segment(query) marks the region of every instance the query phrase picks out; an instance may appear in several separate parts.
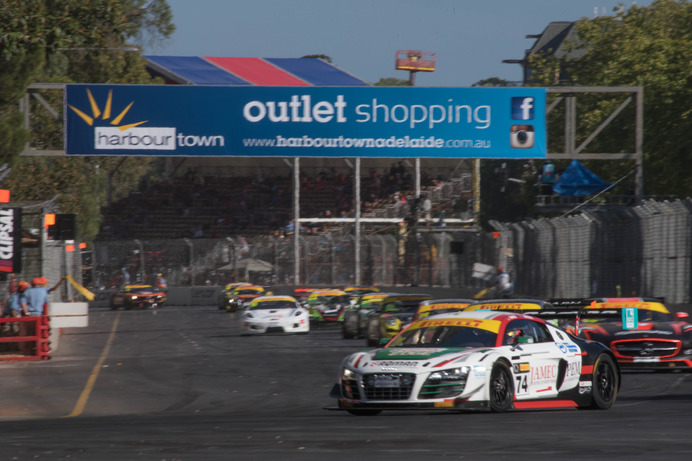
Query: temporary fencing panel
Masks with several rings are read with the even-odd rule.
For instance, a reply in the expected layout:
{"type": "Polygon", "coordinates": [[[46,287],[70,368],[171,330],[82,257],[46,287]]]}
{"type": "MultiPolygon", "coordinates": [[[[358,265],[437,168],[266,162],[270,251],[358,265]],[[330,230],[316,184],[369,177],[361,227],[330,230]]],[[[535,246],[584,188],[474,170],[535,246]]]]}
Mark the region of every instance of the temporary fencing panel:
{"type": "Polygon", "coordinates": [[[692,262],[692,199],[667,202],[647,201],[634,207],[591,209],[574,216],[526,221],[511,224],[490,222],[500,234],[497,260],[501,265],[506,252],[511,254],[511,261],[516,269],[515,292],[527,296],[567,298],[595,296],[647,296],[662,297],[672,303],[689,303],[692,290],[691,276],[692,262]]]}

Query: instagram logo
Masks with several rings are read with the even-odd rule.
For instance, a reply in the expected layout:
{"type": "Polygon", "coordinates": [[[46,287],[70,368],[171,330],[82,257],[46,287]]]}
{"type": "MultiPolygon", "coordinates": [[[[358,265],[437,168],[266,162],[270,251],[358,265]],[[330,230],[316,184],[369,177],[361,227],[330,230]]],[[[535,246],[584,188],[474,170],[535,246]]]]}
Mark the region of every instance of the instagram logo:
{"type": "Polygon", "coordinates": [[[512,125],[510,133],[510,143],[511,147],[516,148],[532,148],[534,145],[534,127],[531,125],[512,125]]]}

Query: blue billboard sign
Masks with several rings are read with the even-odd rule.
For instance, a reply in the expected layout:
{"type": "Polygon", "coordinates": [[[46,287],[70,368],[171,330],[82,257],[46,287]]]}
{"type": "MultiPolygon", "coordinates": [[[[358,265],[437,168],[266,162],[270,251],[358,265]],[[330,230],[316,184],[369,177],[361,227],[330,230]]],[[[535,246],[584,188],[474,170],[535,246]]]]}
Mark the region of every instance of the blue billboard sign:
{"type": "Polygon", "coordinates": [[[430,88],[408,87],[251,87],[140,85],[96,85],[77,84],[65,86],[65,152],[70,155],[201,156],[327,157],[527,158],[544,158],[547,154],[545,120],[546,90],[541,88],[430,88]]]}

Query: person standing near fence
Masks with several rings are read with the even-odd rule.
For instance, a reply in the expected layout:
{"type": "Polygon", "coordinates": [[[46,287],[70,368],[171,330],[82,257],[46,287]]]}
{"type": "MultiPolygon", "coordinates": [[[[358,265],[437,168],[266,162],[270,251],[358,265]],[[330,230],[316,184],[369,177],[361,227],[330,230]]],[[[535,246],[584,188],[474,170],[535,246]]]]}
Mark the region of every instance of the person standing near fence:
{"type": "Polygon", "coordinates": [[[38,316],[43,315],[47,306],[49,290],[45,286],[49,281],[43,277],[33,278],[31,282],[32,286],[26,290],[25,294],[27,307],[24,311],[25,315],[34,316],[38,316]]]}

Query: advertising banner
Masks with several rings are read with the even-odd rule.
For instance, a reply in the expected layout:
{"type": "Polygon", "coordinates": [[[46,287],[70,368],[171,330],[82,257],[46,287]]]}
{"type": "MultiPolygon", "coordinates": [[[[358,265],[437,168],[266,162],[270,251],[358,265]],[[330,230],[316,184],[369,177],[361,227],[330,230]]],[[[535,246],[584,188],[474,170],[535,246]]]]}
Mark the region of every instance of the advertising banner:
{"type": "Polygon", "coordinates": [[[22,268],[22,208],[0,208],[0,273],[8,274],[21,272],[22,268]]]}
{"type": "Polygon", "coordinates": [[[544,158],[547,154],[545,120],[546,90],[541,88],[431,88],[409,87],[252,87],[149,85],[75,85],[66,85],[65,108],[65,150],[68,155],[86,155],[298,157],[443,158],[544,158]]]}

